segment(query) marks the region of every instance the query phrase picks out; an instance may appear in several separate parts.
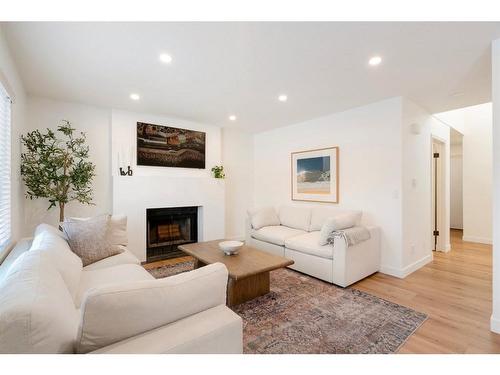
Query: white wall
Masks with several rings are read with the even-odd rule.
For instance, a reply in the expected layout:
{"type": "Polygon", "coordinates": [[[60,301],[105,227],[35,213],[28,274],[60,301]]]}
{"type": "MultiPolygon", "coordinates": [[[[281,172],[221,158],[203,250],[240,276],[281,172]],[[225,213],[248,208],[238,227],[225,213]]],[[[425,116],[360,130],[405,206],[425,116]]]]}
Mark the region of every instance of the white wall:
{"type": "Polygon", "coordinates": [[[500,334],[500,38],[492,43],[492,107],[493,129],[492,135],[493,145],[493,189],[494,193],[493,200],[493,310],[491,320],[491,330],[500,334]]]}
{"type": "MultiPolygon", "coordinates": [[[[5,40],[3,32],[0,26],[0,81],[8,90],[10,95],[14,97],[15,101],[12,105],[11,120],[12,127],[11,130],[11,189],[12,193],[11,202],[11,215],[12,243],[15,243],[23,234],[24,208],[24,194],[20,177],[20,135],[23,131],[25,125],[26,97],[22,82],[12,58],[5,40]]],[[[0,253],[0,263],[6,253],[0,253]]]]}
{"type": "MultiPolygon", "coordinates": [[[[433,239],[432,234],[432,208],[431,185],[432,137],[437,137],[444,143],[445,153],[449,155],[449,145],[450,141],[449,128],[437,120],[415,103],[403,98],[402,115],[402,260],[401,276],[405,276],[432,260],[433,239]]],[[[444,205],[443,226],[449,229],[449,194],[444,194],[444,205]]],[[[449,249],[449,233],[445,230],[441,237],[443,245],[439,250],[445,251],[449,249]]],[[[449,165],[445,162],[444,184],[445,193],[449,184],[449,165]]],[[[443,155],[445,161],[447,155],[443,155]]]]}
{"type": "Polygon", "coordinates": [[[450,161],[450,227],[456,229],[463,229],[463,176],[462,167],[463,161],[462,144],[451,144],[450,161]]]}
{"type": "Polygon", "coordinates": [[[129,248],[142,261],[146,261],[146,208],[193,206],[201,207],[199,211],[199,222],[201,226],[198,232],[200,241],[214,240],[224,237],[225,229],[225,181],[213,179],[210,169],[215,165],[221,165],[221,131],[219,127],[171,117],[118,110],[112,110],[111,121],[111,159],[113,183],[112,209],[114,213],[120,213],[128,215],[129,241],[129,248]],[[173,168],[142,166],[136,166],[136,122],[143,122],[177,127],[206,132],[206,169],[173,168]],[[133,177],[119,176],[118,154],[123,169],[130,163],[133,170],[133,177]]]}
{"type": "MultiPolygon", "coordinates": [[[[94,205],[83,205],[77,202],[67,204],[65,212],[67,216],[90,216],[113,211],[112,176],[118,176],[118,151],[122,156],[122,166],[126,165],[124,158],[131,160],[135,176],[192,177],[211,178],[210,168],[221,162],[221,143],[220,128],[169,117],[116,110],[29,96],[27,103],[27,118],[25,131],[50,128],[55,130],[62,119],[69,120],[78,131],[84,131],[87,135],[87,141],[90,148],[90,158],[96,165],[96,176],[94,180],[94,205]],[[135,159],[136,121],[165,124],[192,129],[205,131],[207,135],[207,148],[206,169],[169,168],[136,166],[135,159]]],[[[47,211],[48,203],[44,198],[32,201],[25,200],[25,206],[26,216],[24,228],[24,235],[31,234],[38,223],[45,222],[55,225],[58,221],[58,208],[47,211]]],[[[224,215],[219,216],[218,221],[224,222],[224,215]]]]}
{"type": "MultiPolygon", "coordinates": [[[[65,216],[92,216],[97,214],[111,212],[111,186],[110,153],[111,144],[110,131],[110,110],[96,107],[29,96],[27,103],[27,124],[25,132],[37,129],[43,130],[49,128],[55,130],[62,120],[68,120],[79,131],[86,132],[87,142],[90,148],[90,159],[96,166],[96,176],[93,183],[94,196],[93,201],[95,205],[84,205],[78,202],[71,202],[65,207],[65,216]]],[[[39,223],[43,222],[55,225],[59,222],[59,207],[47,211],[49,204],[44,198],[31,201],[25,199],[25,209],[26,217],[25,234],[29,235],[39,223]]]]}
{"type": "MultiPolygon", "coordinates": [[[[257,134],[254,138],[254,194],[256,207],[271,205],[291,204],[291,171],[290,156],[291,152],[339,145],[339,173],[339,190],[340,200],[337,207],[363,209],[363,222],[381,227],[382,266],[386,273],[397,274],[402,268],[401,199],[401,98],[394,98],[380,102],[297,124],[257,134]]],[[[309,202],[293,202],[294,205],[316,205],[309,202]]]]}
{"type": "Polygon", "coordinates": [[[463,142],[463,191],[464,229],[463,236],[464,240],[492,244],[492,176],[493,172],[492,157],[492,110],[491,103],[465,108],[465,124],[463,142]]]}
{"type": "Polygon", "coordinates": [[[254,175],[253,154],[254,152],[253,135],[242,130],[230,128],[222,128],[222,159],[226,176],[226,195],[225,199],[226,213],[226,230],[225,237],[241,239],[245,237],[245,223],[247,215],[247,210],[253,206],[253,179],[254,175]]]}
{"type": "Polygon", "coordinates": [[[118,175],[118,154],[121,154],[123,167],[125,166],[124,159],[131,160],[135,176],[141,175],[145,175],[149,176],[153,175],[177,177],[210,177],[212,166],[221,164],[221,132],[220,127],[190,121],[178,118],[159,115],[132,112],[112,109],[111,118],[111,137],[112,141],[111,145],[112,175],[118,175]],[[174,168],[143,166],[136,166],[136,126],[137,122],[143,122],[188,129],[202,131],[206,133],[206,169],[174,168]]]}
{"type": "Polygon", "coordinates": [[[492,107],[491,102],[442,113],[434,115],[463,134],[463,155],[462,160],[463,188],[463,239],[467,241],[491,244],[492,240],[492,123],[492,107]]]}

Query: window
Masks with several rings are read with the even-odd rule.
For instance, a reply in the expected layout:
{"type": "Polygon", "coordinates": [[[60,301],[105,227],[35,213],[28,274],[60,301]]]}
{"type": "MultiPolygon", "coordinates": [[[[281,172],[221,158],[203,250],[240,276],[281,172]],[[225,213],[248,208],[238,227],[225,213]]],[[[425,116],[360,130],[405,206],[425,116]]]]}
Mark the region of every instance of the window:
{"type": "Polygon", "coordinates": [[[6,90],[0,82],[0,254],[9,243],[11,236],[11,134],[11,100],[6,90]]]}

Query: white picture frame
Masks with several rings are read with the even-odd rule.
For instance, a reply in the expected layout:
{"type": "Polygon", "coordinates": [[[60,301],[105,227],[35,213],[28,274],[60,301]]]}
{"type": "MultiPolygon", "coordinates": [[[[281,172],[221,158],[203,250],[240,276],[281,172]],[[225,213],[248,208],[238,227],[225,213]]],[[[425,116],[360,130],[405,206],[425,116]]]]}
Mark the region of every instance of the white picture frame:
{"type": "Polygon", "coordinates": [[[339,147],[333,147],[301,151],[291,153],[291,199],[294,201],[303,201],[333,203],[339,203],[339,147]]]}

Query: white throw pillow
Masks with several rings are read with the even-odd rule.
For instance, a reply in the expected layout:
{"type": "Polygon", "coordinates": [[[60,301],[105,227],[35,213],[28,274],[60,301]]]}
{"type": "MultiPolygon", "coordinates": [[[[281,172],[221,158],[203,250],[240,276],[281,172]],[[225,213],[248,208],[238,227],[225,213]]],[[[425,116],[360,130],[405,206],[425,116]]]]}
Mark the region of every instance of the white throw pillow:
{"type": "Polygon", "coordinates": [[[356,214],[347,213],[345,214],[337,215],[337,216],[326,219],[321,229],[319,237],[319,245],[323,246],[327,244],[327,240],[332,232],[345,229],[350,228],[355,226],[357,217],[356,214]]]}
{"type": "Polygon", "coordinates": [[[360,224],[362,216],[362,211],[358,210],[342,209],[337,207],[321,206],[317,206],[312,208],[311,217],[311,221],[309,231],[320,231],[326,219],[340,215],[347,214],[352,214],[356,216],[356,224],[360,224]]]}
{"type": "MultiPolygon", "coordinates": [[[[113,245],[119,245],[126,246],[128,245],[127,228],[127,215],[110,215],[108,225],[108,241],[113,245]]],[[[70,222],[85,221],[93,218],[90,217],[69,217],[64,221],[70,222]]]]}
{"type": "Polygon", "coordinates": [[[268,226],[275,226],[280,225],[280,221],[278,215],[273,207],[267,207],[263,208],[254,210],[249,210],[248,212],[253,229],[257,230],[263,227],[268,226]]]}
{"type": "Polygon", "coordinates": [[[103,215],[91,219],[79,221],[69,221],[62,223],[63,230],[67,237],[71,250],[81,258],[84,267],[100,260],[123,252],[123,248],[118,245],[113,245],[108,239],[108,233],[109,219],[108,215],[103,215]]]}

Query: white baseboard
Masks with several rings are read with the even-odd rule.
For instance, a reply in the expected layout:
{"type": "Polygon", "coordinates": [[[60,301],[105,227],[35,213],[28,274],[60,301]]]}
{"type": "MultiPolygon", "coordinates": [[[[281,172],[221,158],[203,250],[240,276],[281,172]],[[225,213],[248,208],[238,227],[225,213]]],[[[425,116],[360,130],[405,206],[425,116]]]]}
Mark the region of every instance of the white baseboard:
{"type": "Polygon", "coordinates": [[[445,253],[450,251],[451,249],[451,244],[447,243],[449,244],[445,245],[444,250],[440,250],[438,249],[435,251],[443,252],[445,253]]]}
{"type": "Polygon", "coordinates": [[[399,278],[404,278],[417,270],[433,260],[433,254],[429,254],[419,260],[403,268],[398,268],[387,266],[381,266],[380,272],[386,274],[399,278]]]}
{"type": "Polygon", "coordinates": [[[380,270],[379,272],[392,276],[399,278],[404,278],[403,274],[401,269],[389,266],[387,266],[381,265],[380,270]]]}
{"type": "Polygon", "coordinates": [[[492,238],[473,236],[465,236],[465,234],[462,238],[463,241],[470,242],[485,244],[492,244],[492,238]]]}
{"type": "Polygon", "coordinates": [[[492,314],[490,321],[490,327],[491,331],[496,333],[500,334],[500,318],[494,317],[492,314]]]}

